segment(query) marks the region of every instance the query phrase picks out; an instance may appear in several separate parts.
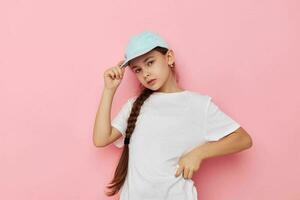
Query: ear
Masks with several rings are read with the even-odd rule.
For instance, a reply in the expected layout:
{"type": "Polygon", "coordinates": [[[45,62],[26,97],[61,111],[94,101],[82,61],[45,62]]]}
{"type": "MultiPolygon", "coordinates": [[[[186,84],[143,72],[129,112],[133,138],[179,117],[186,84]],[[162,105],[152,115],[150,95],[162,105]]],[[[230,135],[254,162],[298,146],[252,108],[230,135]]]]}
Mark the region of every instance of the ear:
{"type": "Polygon", "coordinates": [[[175,59],[174,56],[174,51],[171,49],[169,49],[166,54],[168,65],[172,65],[173,64],[175,59]]]}

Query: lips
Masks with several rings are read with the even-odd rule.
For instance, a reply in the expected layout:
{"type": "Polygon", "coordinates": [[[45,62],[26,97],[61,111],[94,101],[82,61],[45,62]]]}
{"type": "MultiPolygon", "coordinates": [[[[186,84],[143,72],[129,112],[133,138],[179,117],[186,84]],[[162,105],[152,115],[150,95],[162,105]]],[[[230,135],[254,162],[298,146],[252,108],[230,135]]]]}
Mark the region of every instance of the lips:
{"type": "Polygon", "coordinates": [[[149,84],[153,84],[154,83],[156,79],[152,79],[147,82],[149,84]]]}

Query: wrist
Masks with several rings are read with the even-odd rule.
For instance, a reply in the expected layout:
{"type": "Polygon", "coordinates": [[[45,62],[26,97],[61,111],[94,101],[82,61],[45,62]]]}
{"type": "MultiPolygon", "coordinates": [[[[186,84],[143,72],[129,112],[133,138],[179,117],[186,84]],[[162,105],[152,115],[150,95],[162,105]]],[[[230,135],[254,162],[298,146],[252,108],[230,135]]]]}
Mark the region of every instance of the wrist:
{"type": "Polygon", "coordinates": [[[103,92],[110,93],[114,94],[116,91],[116,89],[114,88],[110,88],[104,87],[103,92]]]}
{"type": "Polygon", "coordinates": [[[202,160],[206,159],[207,157],[203,148],[203,145],[200,146],[195,149],[194,150],[195,155],[196,153],[196,156],[202,160]]]}

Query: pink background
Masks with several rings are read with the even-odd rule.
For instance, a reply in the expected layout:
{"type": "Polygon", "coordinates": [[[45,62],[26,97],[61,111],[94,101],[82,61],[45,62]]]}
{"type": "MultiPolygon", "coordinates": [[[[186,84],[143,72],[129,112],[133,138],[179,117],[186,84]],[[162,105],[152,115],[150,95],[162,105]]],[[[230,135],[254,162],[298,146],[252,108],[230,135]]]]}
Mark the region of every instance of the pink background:
{"type": "MultiPolygon", "coordinates": [[[[105,187],[112,178],[121,150],[111,145],[105,148],[93,147],[92,132],[96,110],[99,103],[104,83],[103,72],[123,58],[123,51],[129,37],[133,34],[147,29],[159,32],[169,43],[175,52],[176,61],[182,87],[210,95],[223,110],[235,119],[249,132],[253,140],[253,148],[239,153],[205,160],[194,177],[200,200],[300,200],[300,192],[299,118],[300,112],[299,77],[300,25],[299,0],[237,1],[230,0],[204,1],[129,1],[70,1],[64,0],[40,1],[26,0],[11,1],[5,0],[0,2],[0,160],[0,199],[11,200],[96,200],[117,199],[117,196],[109,198],[104,195],[105,187]]],[[[112,117],[116,114],[127,98],[134,94],[138,85],[133,74],[127,69],[126,74],[116,94],[113,104],[112,117]]]]}

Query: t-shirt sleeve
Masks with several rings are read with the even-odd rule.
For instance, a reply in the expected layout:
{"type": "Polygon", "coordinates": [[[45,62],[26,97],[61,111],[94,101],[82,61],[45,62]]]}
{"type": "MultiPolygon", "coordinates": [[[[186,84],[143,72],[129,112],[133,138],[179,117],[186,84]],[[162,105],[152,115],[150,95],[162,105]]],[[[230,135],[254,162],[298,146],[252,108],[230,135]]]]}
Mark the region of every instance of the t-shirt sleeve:
{"type": "Polygon", "coordinates": [[[233,119],[228,115],[221,110],[218,105],[216,105],[212,99],[212,97],[208,96],[208,101],[206,105],[205,129],[205,137],[207,141],[217,141],[220,139],[233,132],[240,127],[240,124],[233,119]]]}
{"type": "Polygon", "coordinates": [[[125,133],[127,126],[127,120],[130,114],[132,105],[133,105],[134,97],[131,98],[129,98],[125,104],[124,104],[116,115],[111,122],[111,126],[117,129],[121,132],[122,136],[112,143],[119,148],[120,148],[124,146],[125,133]]]}

